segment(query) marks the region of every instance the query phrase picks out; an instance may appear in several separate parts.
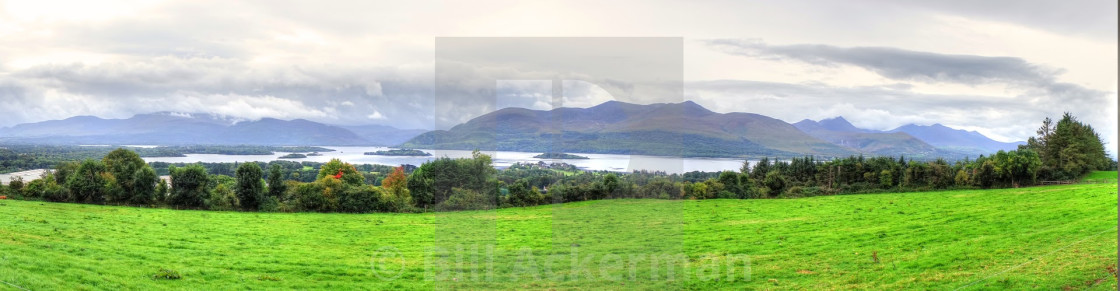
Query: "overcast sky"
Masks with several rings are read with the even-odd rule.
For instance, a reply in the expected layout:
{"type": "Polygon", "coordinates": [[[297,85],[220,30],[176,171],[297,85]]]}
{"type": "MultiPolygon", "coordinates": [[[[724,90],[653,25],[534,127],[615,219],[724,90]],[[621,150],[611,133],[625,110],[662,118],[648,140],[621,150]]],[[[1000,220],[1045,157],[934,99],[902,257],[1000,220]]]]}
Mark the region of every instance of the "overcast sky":
{"type": "MultiPolygon", "coordinates": [[[[657,36],[684,37],[684,97],[718,112],[753,112],[792,122],[843,116],[859,127],[886,130],[908,123],[945,125],[979,132],[1001,141],[1026,140],[1046,116],[1059,117],[1065,110],[1098,128],[1115,158],[1117,127],[1117,1],[927,1],[725,1],[469,1],[447,2],[407,1],[240,1],[34,1],[0,1],[0,127],[87,114],[111,119],[158,111],[215,113],[240,118],[303,118],[333,124],[384,124],[408,128],[430,128],[435,125],[432,106],[435,36],[657,36]]],[[[593,89],[565,92],[591,92],[571,99],[565,106],[590,106],[611,98],[593,89]]],[[[514,99],[503,103],[547,110],[550,103],[514,99]]],[[[509,88],[549,88],[530,82],[504,84],[509,88]]],[[[525,93],[526,98],[547,98],[547,94],[525,93]]]]}

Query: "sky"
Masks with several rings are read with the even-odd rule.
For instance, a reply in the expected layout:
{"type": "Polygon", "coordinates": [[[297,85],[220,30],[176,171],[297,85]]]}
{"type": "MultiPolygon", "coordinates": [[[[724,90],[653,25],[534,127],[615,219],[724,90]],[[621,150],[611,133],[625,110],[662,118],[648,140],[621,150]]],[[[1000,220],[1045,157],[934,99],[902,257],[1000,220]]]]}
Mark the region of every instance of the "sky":
{"type": "MultiPolygon", "coordinates": [[[[35,1],[0,1],[0,127],[83,115],[116,118],[161,111],[211,113],[249,120],[262,118],[305,119],[333,124],[382,124],[405,128],[434,128],[453,123],[436,122],[433,82],[436,37],[679,37],[683,39],[683,97],[717,112],[752,112],[792,122],[842,116],[860,128],[886,130],[910,123],[925,125],[936,123],[979,132],[999,141],[1020,141],[1034,135],[1044,117],[1058,118],[1066,111],[1097,128],[1115,158],[1117,145],[1117,1],[1107,0],[1040,1],[872,0],[830,1],[206,1],[35,1]]],[[[546,83],[527,81],[497,84],[517,98],[496,105],[551,109],[546,83]]],[[[565,106],[586,107],[613,99],[610,93],[565,82],[565,106]]],[[[453,115],[454,121],[464,121],[494,108],[453,115]]]]}

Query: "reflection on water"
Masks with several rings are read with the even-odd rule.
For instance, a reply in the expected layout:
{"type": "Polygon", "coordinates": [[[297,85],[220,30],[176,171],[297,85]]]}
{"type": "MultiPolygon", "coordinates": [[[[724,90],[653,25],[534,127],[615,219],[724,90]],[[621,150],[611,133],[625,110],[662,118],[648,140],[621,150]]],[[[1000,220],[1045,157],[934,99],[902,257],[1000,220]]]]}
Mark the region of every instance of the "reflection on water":
{"type": "MultiPolygon", "coordinates": [[[[518,162],[527,163],[536,163],[542,160],[546,163],[557,162],[565,162],[587,170],[602,170],[626,172],[637,170],[662,171],[669,173],[680,173],[692,171],[701,171],[710,172],[727,170],[738,171],[744,161],[740,159],[706,158],[685,158],[635,155],[593,154],[579,154],[590,159],[570,160],[544,159],[532,158],[539,153],[498,151],[488,151],[483,152],[492,156],[495,167],[504,168],[518,162]]],[[[336,151],[320,153],[323,156],[311,156],[301,159],[284,159],[294,161],[326,162],[335,158],[354,164],[370,164],[393,165],[409,164],[418,165],[438,157],[467,158],[471,156],[471,151],[457,150],[422,150],[434,156],[424,157],[389,156],[364,155],[364,152],[391,149],[386,147],[346,147],[324,146],[336,151]]],[[[143,158],[149,162],[189,163],[200,162],[216,163],[221,162],[242,162],[257,161],[266,162],[276,160],[289,153],[277,152],[272,155],[228,155],[206,154],[188,154],[184,157],[157,157],[143,158]]]]}

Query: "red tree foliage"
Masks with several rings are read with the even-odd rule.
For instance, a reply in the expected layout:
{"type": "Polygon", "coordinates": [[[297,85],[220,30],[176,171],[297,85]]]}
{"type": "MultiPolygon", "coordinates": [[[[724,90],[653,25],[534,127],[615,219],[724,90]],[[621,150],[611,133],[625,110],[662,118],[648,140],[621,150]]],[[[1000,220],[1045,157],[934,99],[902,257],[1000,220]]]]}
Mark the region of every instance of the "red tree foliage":
{"type": "Polygon", "coordinates": [[[404,173],[403,167],[397,167],[391,174],[382,181],[382,187],[387,188],[393,188],[397,186],[401,186],[402,187],[406,185],[406,181],[407,177],[404,173]]]}

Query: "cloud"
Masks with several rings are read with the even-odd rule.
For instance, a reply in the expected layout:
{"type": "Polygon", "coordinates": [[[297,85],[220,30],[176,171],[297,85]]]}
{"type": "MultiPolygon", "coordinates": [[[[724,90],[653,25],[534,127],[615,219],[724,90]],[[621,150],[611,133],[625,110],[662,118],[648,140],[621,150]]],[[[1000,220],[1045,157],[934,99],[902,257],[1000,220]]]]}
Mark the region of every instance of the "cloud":
{"type": "Polygon", "coordinates": [[[815,120],[843,116],[857,126],[870,129],[886,130],[910,123],[925,125],[940,123],[950,127],[974,129],[994,139],[1005,141],[1020,141],[1032,136],[1043,118],[1059,116],[1066,110],[1095,126],[1106,140],[1115,140],[1116,124],[1115,102],[1110,102],[1107,95],[1086,101],[1071,101],[1058,96],[1031,96],[945,95],[924,93],[895,89],[904,85],[842,87],[813,83],[802,84],[735,80],[690,82],[686,84],[686,97],[719,112],[754,112],[778,118],[788,122],[796,122],[806,118],[815,120]],[[1114,104],[1109,107],[1100,104],[1114,104]]]}
{"type": "MultiPolygon", "coordinates": [[[[251,1],[224,3],[221,10],[206,2],[112,0],[92,4],[33,1],[0,3],[0,44],[0,60],[0,126],[85,115],[118,118],[155,111],[220,113],[248,119],[269,115],[343,124],[377,123],[414,128],[446,128],[503,106],[546,109],[552,106],[588,107],[610,99],[637,103],[678,102],[681,95],[681,86],[646,86],[642,81],[582,74],[564,67],[564,86],[564,99],[552,100],[549,87],[493,91],[494,83],[470,83],[482,76],[508,76],[517,80],[553,80],[548,68],[586,62],[623,73],[643,73],[668,55],[607,42],[617,38],[605,37],[596,47],[618,50],[564,58],[515,59],[530,50],[506,46],[466,46],[454,50],[482,59],[523,61],[510,66],[466,66],[436,73],[434,36],[620,36],[683,35],[685,67],[655,79],[676,80],[691,76],[688,97],[716,110],[753,112],[794,120],[845,115],[858,125],[879,128],[902,122],[953,124],[1019,140],[1030,134],[1040,117],[1070,111],[1111,135],[1115,127],[1116,1],[1098,0],[1045,1],[883,0],[689,3],[679,2],[589,2],[558,4],[491,2],[437,3],[445,10],[415,3],[251,1]],[[442,76],[464,91],[439,91],[463,95],[436,96],[434,77],[442,76]],[[690,41],[733,36],[757,37],[786,46],[740,40],[690,41]],[[617,65],[627,57],[651,57],[634,65],[617,65]]],[[[576,51],[561,44],[553,47],[563,52],[576,51]]]]}
{"type": "Polygon", "coordinates": [[[791,60],[821,66],[839,66],[844,65],[862,68],[886,78],[899,81],[931,83],[954,83],[974,86],[994,84],[1025,91],[1029,95],[1049,95],[1053,97],[1083,101],[1099,101],[1107,92],[1090,89],[1079,85],[1057,81],[1057,76],[1061,74],[1062,70],[1030,63],[1022,58],[943,54],[886,47],[841,47],[818,44],[770,45],[757,40],[718,39],[709,41],[709,45],[730,54],[770,60],[791,60]]]}
{"type": "Polygon", "coordinates": [[[709,41],[709,44],[728,53],[750,57],[775,60],[790,60],[823,66],[851,65],[869,70],[887,78],[906,81],[937,82],[948,82],[975,85],[995,82],[1026,85],[1054,83],[1055,76],[1062,71],[1045,68],[1014,57],[994,57],[967,55],[955,55],[916,51],[885,47],[841,47],[817,44],[777,45],[769,45],[757,40],[742,40],[720,39],[709,41]]]}
{"type": "Polygon", "coordinates": [[[0,113],[13,118],[0,120],[0,126],[10,126],[16,123],[63,118],[76,114],[118,118],[157,111],[214,113],[247,119],[272,118],[302,118],[335,124],[369,124],[373,115],[381,116],[375,121],[406,128],[431,128],[431,99],[431,83],[412,71],[424,69],[397,67],[349,65],[318,66],[249,64],[245,60],[214,57],[159,56],[127,62],[48,64],[11,71],[8,78],[0,79],[0,93],[19,106],[0,107],[0,113]]]}

